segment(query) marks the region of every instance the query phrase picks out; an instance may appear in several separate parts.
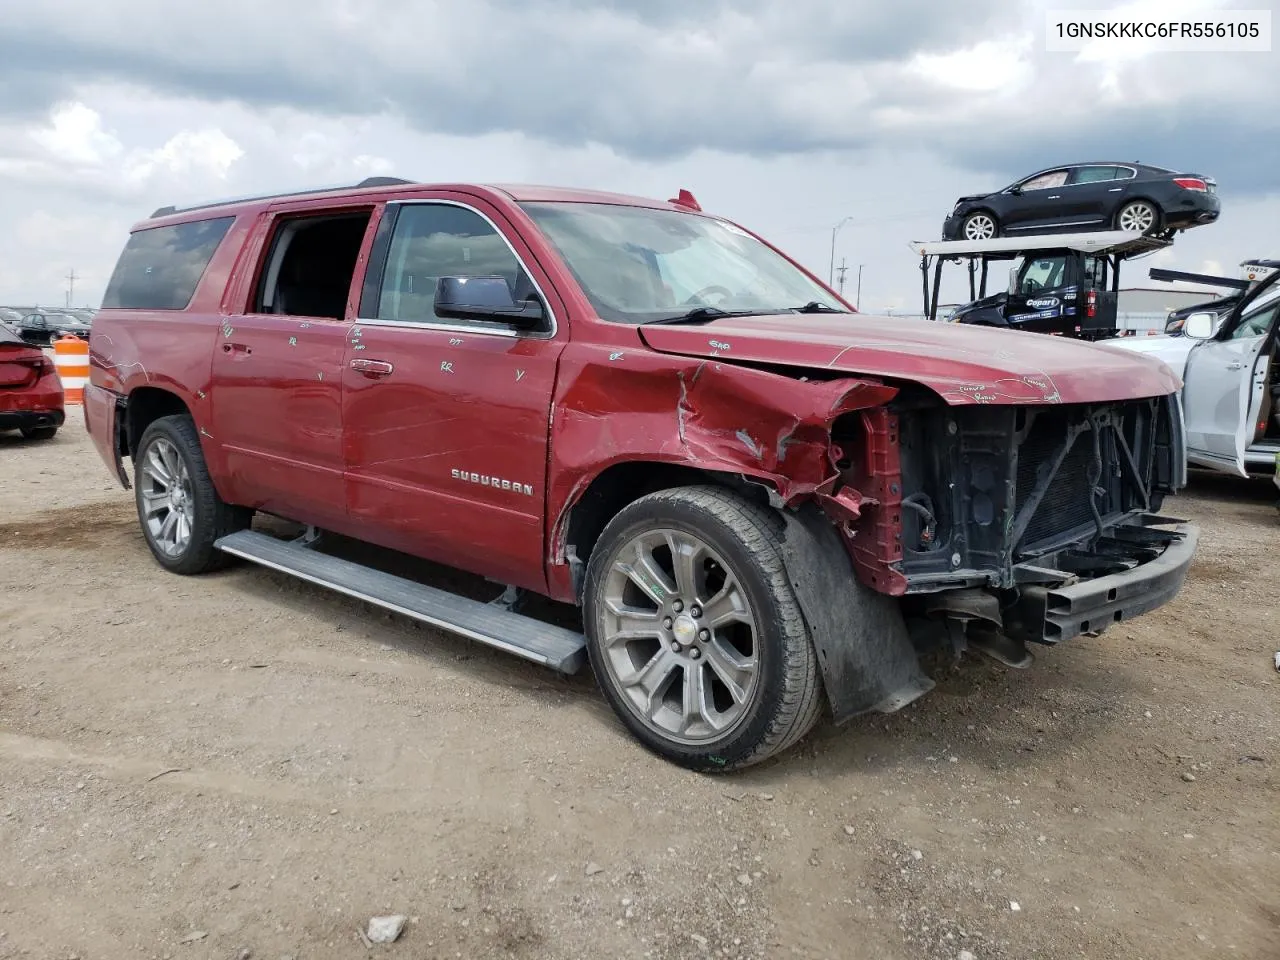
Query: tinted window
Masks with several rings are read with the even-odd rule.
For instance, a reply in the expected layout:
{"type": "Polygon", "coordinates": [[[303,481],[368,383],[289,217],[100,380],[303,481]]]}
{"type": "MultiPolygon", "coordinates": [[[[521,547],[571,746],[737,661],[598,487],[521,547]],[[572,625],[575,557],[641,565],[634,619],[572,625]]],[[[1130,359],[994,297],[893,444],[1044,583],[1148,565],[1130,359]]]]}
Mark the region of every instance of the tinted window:
{"type": "Polygon", "coordinates": [[[1085,288],[1105,289],[1107,278],[1107,262],[1105,258],[1085,257],[1084,264],[1085,288]]]}
{"type": "Polygon", "coordinates": [[[1042,174],[1032,177],[1021,184],[1022,190],[1046,189],[1061,186],[1067,182],[1067,171],[1061,170],[1042,174]]]}
{"type": "MultiPolygon", "coordinates": [[[[443,277],[500,277],[505,278],[514,298],[523,300],[536,292],[505,239],[485,219],[474,211],[455,206],[436,204],[414,204],[401,207],[389,248],[378,305],[377,318],[411,322],[436,322],[434,299],[438,280],[443,277]]],[[[455,325],[458,320],[443,321],[455,325]]]]}
{"type": "Polygon", "coordinates": [[[1071,183],[1088,183],[1113,180],[1117,178],[1117,168],[1113,166],[1087,166],[1077,168],[1072,172],[1071,183]]]}
{"type": "Polygon", "coordinates": [[[132,234],[122,253],[106,290],[102,307],[150,310],[181,310],[187,307],[206,268],[233,221],[234,216],[137,231],[132,234]]]}

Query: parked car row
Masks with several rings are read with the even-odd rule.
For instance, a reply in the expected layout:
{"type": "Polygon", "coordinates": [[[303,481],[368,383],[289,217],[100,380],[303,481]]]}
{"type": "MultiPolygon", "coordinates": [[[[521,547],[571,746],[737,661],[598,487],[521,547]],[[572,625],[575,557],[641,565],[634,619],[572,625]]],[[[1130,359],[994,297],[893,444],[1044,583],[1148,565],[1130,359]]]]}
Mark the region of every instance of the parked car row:
{"type": "Polygon", "coordinates": [[[1005,236],[1115,229],[1147,235],[1171,236],[1175,232],[1218,220],[1220,209],[1216,180],[1203,174],[1179,172],[1146,164],[1105,161],[1058,166],[1041,170],[992,193],[961,196],[943,225],[943,240],[987,240],[1005,236]]]}
{"type": "Polygon", "coordinates": [[[98,311],[85,308],[73,308],[61,309],[0,307],[0,324],[19,335],[25,342],[36,345],[48,345],[64,333],[87,339],[92,327],[92,321],[98,311]]]}

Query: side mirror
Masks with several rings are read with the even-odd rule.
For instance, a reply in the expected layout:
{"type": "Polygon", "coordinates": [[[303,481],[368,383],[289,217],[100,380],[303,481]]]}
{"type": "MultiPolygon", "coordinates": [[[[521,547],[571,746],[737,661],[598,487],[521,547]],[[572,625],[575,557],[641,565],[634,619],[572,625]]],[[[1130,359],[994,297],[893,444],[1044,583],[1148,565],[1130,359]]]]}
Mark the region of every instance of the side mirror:
{"type": "Polygon", "coordinates": [[[1016,292],[1018,279],[1019,267],[1014,265],[1009,272],[1009,278],[1007,291],[1010,295],[1016,292]]]}
{"type": "Polygon", "coordinates": [[[443,277],[438,280],[434,303],[436,315],[443,318],[500,322],[524,329],[536,328],[544,319],[545,314],[542,304],[534,298],[519,303],[514,299],[505,278],[496,277],[443,277]]]}
{"type": "Polygon", "coordinates": [[[1023,187],[1020,185],[1015,185],[1010,187],[1008,192],[1014,196],[1018,196],[1022,195],[1023,191],[1023,187]]]}
{"type": "Polygon", "coordinates": [[[1216,331],[1217,318],[1216,314],[1208,312],[1192,313],[1184,319],[1183,330],[1184,335],[1192,339],[1201,340],[1207,340],[1212,338],[1216,331]]]}

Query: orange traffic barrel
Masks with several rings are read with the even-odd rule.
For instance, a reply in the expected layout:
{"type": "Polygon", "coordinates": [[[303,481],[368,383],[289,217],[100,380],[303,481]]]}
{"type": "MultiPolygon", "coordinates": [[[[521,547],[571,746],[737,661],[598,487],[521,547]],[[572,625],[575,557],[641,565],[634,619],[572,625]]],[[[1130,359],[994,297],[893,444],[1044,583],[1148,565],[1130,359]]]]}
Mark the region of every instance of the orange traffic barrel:
{"type": "Polygon", "coordinates": [[[65,395],[65,402],[69,404],[83,404],[83,392],[89,378],[89,343],[73,335],[67,334],[54,341],[54,361],[65,395]]]}

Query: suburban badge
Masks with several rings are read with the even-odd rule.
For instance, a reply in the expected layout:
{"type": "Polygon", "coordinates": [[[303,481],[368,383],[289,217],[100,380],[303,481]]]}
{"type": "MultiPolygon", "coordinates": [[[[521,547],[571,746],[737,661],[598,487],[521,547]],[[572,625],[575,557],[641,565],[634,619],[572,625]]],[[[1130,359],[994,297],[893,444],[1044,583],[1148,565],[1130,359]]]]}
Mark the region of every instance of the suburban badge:
{"type": "Polygon", "coordinates": [[[452,469],[451,474],[453,478],[461,481],[511,492],[525,496],[533,496],[535,490],[531,485],[514,482],[510,480],[458,469],[452,469]]]}

